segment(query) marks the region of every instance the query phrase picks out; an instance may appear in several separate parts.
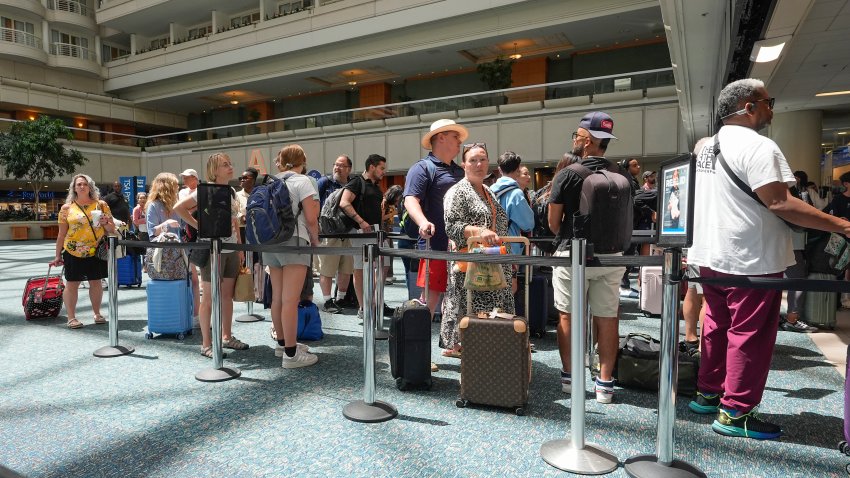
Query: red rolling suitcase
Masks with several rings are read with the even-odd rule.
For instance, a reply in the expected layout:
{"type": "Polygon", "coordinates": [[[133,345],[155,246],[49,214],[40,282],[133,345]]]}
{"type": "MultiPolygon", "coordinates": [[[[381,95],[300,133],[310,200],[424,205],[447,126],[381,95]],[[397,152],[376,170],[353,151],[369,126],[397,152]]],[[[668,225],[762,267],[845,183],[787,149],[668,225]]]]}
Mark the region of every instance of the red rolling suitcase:
{"type": "MultiPolygon", "coordinates": [[[[477,312],[464,317],[459,321],[462,348],[461,361],[461,384],[460,399],[455,403],[459,407],[465,407],[468,403],[508,408],[513,408],[517,415],[524,415],[531,377],[531,355],[528,323],[525,318],[511,314],[493,312],[481,314],[477,312]]],[[[523,242],[528,252],[528,240],[523,237],[503,238],[504,242],[523,242]]],[[[467,293],[467,310],[471,310],[471,293],[467,293]]],[[[479,238],[470,238],[468,242],[470,250],[479,238]]],[[[526,310],[528,310],[528,295],[525,294],[526,310]]],[[[524,290],[528,291],[528,282],[524,290]]]]}
{"type": "Polygon", "coordinates": [[[62,274],[50,276],[51,266],[49,266],[47,275],[31,278],[26,283],[22,299],[22,305],[24,309],[26,320],[41,318],[50,318],[58,316],[63,304],[62,298],[65,285],[62,278],[62,274]]]}

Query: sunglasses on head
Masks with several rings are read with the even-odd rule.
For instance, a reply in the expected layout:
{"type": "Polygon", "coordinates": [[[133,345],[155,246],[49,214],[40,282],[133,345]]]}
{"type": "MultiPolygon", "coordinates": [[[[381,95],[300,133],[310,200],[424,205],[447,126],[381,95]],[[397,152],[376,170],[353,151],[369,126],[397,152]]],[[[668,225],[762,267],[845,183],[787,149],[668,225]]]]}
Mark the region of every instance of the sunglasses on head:
{"type": "Polygon", "coordinates": [[[473,142],[475,143],[471,143],[465,144],[463,146],[463,152],[464,154],[470,150],[476,147],[479,147],[487,151],[487,148],[486,143],[482,142],[473,142]]]}

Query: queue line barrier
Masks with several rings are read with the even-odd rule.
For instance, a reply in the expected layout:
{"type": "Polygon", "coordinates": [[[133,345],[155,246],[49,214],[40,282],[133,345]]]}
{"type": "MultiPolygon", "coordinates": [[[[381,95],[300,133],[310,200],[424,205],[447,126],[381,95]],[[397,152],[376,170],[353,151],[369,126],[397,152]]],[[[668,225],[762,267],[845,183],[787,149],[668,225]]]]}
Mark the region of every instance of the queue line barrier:
{"type": "MultiPolygon", "coordinates": [[[[109,237],[110,255],[109,266],[110,348],[117,351],[111,355],[97,356],[116,356],[134,352],[131,347],[119,347],[117,341],[117,279],[115,273],[115,249],[117,245],[192,249],[210,247],[213,267],[213,333],[214,371],[218,372],[214,381],[227,380],[239,376],[239,370],[223,368],[221,353],[221,329],[218,263],[222,249],[249,251],[325,255],[363,254],[364,266],[364,303],[364,399],[348,403],[343,412],[348,419],[361,422],[379,422],[395,418],[398,412],[393,405],[375,399],[375,330],[382,307],[377,306],[384,275],[378,259],[383,256],[417,259],[456,260],[484,263],[572,267],[574,289],[572,307],[573,327],[571,354],[573,384],[584,384],[584,357],[589,319],[581,287],[585,267],[663,265],[663,283],[657,447],[657,455],[642,455],[625,460],[625,469],[630,476],[658,476],[662,469],[664,476],[706,476],[701,471],[689,464],[673,458],[673,433],[678,365],[678,334],[679,282],[686,280],[707,284],[718,284],[744,287],[817,291],[850,292],[850,283],[826,280],[728,277],[716,278],[687,278],[683,272],[681,249],[664,249],[664,256],[617,256],[587,257],[585,239],[574,239],[571,247],[584,260],[574,261],[569,257],[536,257],[380,248],[386,233],[379,230],[375,233],[340,235],[359,238],[376,238],[375,243],[366,244],[361,248],[273,246],[241,244],[223,244],[216,238],[208,243],[159,243],[120,240],[109,237]]],[[[609,451],[584,442],[584,394],[573,392],[571,396],[571,439],[546,442],[541,447],[541,457],[548,463],[560,469],[581,474],[598,474],[615,469],[619,462],[609,451]]]]}

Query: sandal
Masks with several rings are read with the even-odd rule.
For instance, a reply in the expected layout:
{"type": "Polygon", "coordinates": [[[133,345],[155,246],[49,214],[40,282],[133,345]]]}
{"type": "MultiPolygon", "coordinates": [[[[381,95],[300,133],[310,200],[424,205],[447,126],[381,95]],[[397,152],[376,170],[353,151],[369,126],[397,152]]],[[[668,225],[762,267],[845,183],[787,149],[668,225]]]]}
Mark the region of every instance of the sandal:
{"type": "Polygon", "coordinates": [[[457,349],[450,349],[442,351],[442,355],[445,357],[455,358],[460,359],[462,354],[461,350],[457,349]]]}
{"type": "Polygon", "coordinates": [[[83,327],[84,326],[80,321],[73,317],[68,319],[67,323],[67,327],[73,329],[78,329],[83,327]]]}
{"type": "Polygon", "coordinates": [[[103,315],[97,314],[95,315],[94,316],[94,323],[98,325],[107,324],[107,319],[102,316],[103,315]]]}
{"type": "MultiPolygon", "coordinates": [[[[202,346],[200,354],[208,358],[213,358],[213,353],[211,345],[206,347],[202,346]]],[[[226,353],[222,353],[222,358],[226,358],[227,354],[226,353]]]]}

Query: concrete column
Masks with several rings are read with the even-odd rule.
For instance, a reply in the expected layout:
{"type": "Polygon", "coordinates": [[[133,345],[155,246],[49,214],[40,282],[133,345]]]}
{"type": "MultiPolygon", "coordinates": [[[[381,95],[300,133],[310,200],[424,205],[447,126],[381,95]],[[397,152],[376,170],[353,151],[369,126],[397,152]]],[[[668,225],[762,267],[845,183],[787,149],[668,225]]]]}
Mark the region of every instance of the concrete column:
{"type": "Polygon", "coordinates": [[[808,175],[810,180],[818,184],[829,184],[829,178],[821,178],[820,168],[822,129],[822,110],[804,110],[781,113],[775,113],[771,125],[768,130],[768,136],[777,143],[785,156],[792,170],[804,170],[808,175]]]}

